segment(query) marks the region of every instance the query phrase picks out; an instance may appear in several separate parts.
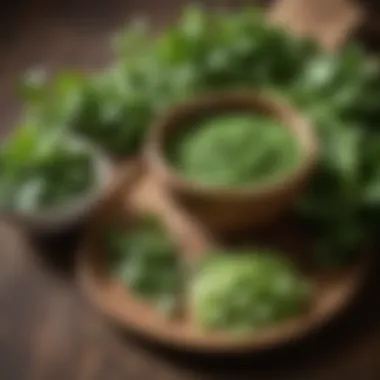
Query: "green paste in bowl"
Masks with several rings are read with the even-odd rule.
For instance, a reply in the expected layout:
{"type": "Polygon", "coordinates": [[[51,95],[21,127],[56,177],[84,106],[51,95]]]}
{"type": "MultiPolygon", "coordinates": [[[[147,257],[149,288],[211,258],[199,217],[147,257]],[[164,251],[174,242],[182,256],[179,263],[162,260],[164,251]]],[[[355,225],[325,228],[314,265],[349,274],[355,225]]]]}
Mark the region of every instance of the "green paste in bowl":
{"type": "Polygon", "coordinates": [[[290,131],[284,125],[272,118],[266,116],[244,113],[229,113],[202,119],[193,125],[175,139],[170,147],[170,159],[175,168],[187,178],[207,186],[220,187],[237,187],[268,183],[276,180],[295,170],[301,161],[301,152],[296,140],[290,131]]]}

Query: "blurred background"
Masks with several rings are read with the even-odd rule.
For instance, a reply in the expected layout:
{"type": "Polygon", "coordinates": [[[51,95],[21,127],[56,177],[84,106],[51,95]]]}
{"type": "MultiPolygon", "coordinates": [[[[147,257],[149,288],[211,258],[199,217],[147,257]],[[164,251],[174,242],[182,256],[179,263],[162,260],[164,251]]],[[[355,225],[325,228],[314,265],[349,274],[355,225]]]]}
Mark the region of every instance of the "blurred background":
{"type": "MultiPolygon", "coordinates": [[[[184,357],[158,350],[151,350],[111,331],[76,291],[71,281],[69,246],[74,237],[41,245],[41,250],[49,250],[49,263],[42,259],[45,255],[27,255],[31,248],[23,244],[13,228],[0,224],[0,380],[58,380],[62,379],[135,380],[235,379],[348,380],[352,379],[373,380],[380,379],[380,311],[379,282],[374,279],[349,312],[330,326],[320,335],[311,337],[301,344],[278,351],[244,358],[203,360],[189,355],[184,357]],[[55,272],[47,271],[46,266],[54,264],[55,272]]],[[[0,13],[0,101],[1,133],[4,134],[12,128],[20,107],[13,95],[13,83],[26,68],[42,65],[53,72],[59,68],[76,67],[92,70],[103,66],[110,57],[109,37],[130,18],[141,13],[148,14],[157,28],[173,19],[185,1],[181,0],[80,0],[72,1],[14,0],[3,3],[0,13]]],[[[366,43],[371,51],[376,51],[378,34],[376,1],[359,3],[366,16],[352,35],[366,43]]],[[[230,0],[211,0],[203,2],[209,7],[237,7],[248,1],[230,0]]],[[[335,0],[302,0],[305,5],[320,9],[322,15],[326,6],[333,4],[335,0]]],[[[266,6],[272,1],[260,1],[266,6]]]]}

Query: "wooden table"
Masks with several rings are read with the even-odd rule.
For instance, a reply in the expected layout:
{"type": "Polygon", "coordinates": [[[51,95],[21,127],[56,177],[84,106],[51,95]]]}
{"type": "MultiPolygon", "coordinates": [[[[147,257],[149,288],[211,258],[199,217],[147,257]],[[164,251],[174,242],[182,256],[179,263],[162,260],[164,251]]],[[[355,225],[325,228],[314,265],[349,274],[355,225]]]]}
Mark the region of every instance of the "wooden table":
{"type": "MultiPolygon", "coordinates": [[[[126,379],[135,380],[236,379],[347,380],[380,380],[380,283],[376,275],[380,267],[380,258],[373,266],[373,274],[357,301],[347,313],[318,334],[303,342],[272,352],[244,358],[206,360],[190,355],[184,357],[147,346],[119,334],[102,320],[77,291],[70,269],[74,260],[72,244],[75,240],[72,236],[35,248],[11,227],[0,224],[0,379],[5,380],[49,380],[88,379],[111,380],[126,379]]],[[[3,119],[2,132],[6,132],[11,128],[18,106],[11,96],[13,82],[24,69],[32,65],[46,64],[51,69],[68,66],[95,68],[105,63],[110,56],[107,43],[110,35],[124,20],[139,11],[149,10],[156,22],[162,23],[172,18],[180,6],[181,1],[161,0],[153,6],[153,1],[79,1],[52,2],[37,0],[29,7],[23,6],[12,23],[4,23],[0,38],[1,51],[0,70],[0,108],[3,119]]],[[[13,5],[21,5],[21,0],[13,5]]]]}

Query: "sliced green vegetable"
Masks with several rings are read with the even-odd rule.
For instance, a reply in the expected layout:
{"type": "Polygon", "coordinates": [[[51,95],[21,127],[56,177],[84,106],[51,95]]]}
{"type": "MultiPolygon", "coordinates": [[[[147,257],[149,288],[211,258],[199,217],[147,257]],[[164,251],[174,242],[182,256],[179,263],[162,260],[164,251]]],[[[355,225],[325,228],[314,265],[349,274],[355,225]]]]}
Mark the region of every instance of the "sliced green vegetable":
{"type": "Polygon", "coordinates": [[[130,232],[119,230],[114,230],[107,236],[107,240],[110,254],[110,266],[112,273],[130,289],[140,296],[153,302],[166,313],[173,313],[175,310],[178,293],[181,287],[180,266],[176,253],[176,249],[166,233],[156,221],[146,220],[130,232]]]}
{"type": "Polygon", "coordinates": [[[300,276],[292,265],[277,255],[269,252],[259,250],[244,252],[218,252],[209,257],[200,267],[192,279],[190,298],[196,323],[207,330],[228,330],[238,332],[244,332],[253,328],[259,328],[294,317],[306,310],[310,295],[309,285],[300,276]]]}

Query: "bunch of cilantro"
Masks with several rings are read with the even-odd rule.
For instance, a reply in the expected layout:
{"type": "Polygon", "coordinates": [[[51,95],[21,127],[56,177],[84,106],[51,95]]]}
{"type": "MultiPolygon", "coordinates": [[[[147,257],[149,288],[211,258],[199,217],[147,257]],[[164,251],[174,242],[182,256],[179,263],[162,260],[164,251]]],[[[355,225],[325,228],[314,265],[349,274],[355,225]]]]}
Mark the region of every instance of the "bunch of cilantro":
{"type": "Polygon", "coordinates": [[[380,193],[380,136],[377,127],[380,117],[377,101],[380,97],[380,77],[377,65],[368,61],[358,46],[348,46],[338,53],[324,52],[312,41],[292,37],[285,31],[268,24],[261,11],[255,10],[232,14],[209,14],[200,8],[192,7],[185,11],[178,23],[167,28],[157,38],[152,38],[144,23],[137,23],[120,33],[116,41],[116,60],[103,72],[88,76],[75,73],[61,73],[50,82],[37,75],[28,76],[22,86],[22,94],[28,105],[27,119],[31,118],[42,128],[58,128],[82,135],[99,145],[113,156],[120,157],[138,154],[151,121],[168,107],[202,92],[241,88],[278,92],[302,110],[314,123],[320,137],[322,150],[316,175],[297,211],[316,234],[317,257],[335,265],[346,263],[374,234],[379,217],[380,193]]]}

